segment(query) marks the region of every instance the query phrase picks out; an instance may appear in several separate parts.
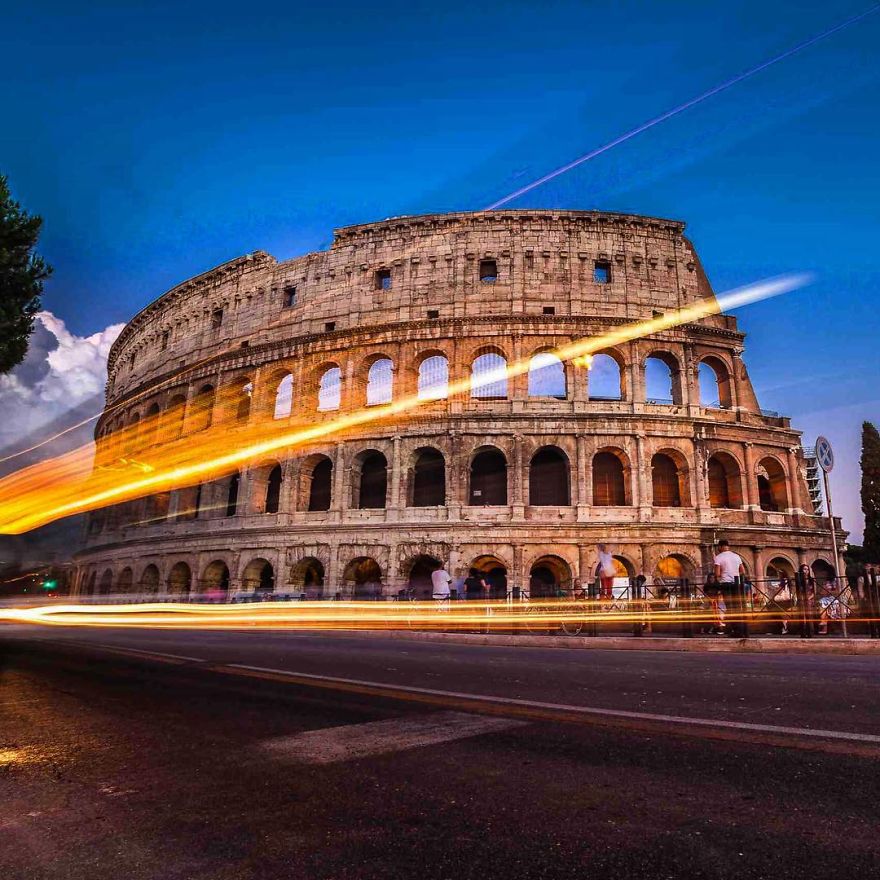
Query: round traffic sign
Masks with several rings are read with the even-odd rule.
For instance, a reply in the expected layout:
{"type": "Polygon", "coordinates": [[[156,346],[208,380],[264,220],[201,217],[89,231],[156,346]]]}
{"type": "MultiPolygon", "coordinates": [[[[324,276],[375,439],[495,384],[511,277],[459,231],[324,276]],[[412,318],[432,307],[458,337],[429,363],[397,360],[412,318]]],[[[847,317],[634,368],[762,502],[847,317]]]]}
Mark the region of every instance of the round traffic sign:
{"type": "Polygon", "coordinates": [[[831,445],[827,438],[821,436],[817,438],[815,449],[817,461],[822,470],[827,473],[831,471],[834,465],[834,457],[831,445]]]}

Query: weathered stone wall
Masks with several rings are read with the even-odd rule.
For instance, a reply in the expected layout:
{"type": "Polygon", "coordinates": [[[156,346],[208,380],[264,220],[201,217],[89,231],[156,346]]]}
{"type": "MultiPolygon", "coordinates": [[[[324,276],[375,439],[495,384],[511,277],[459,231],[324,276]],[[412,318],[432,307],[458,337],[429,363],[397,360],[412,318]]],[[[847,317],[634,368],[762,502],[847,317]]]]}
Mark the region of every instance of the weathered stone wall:
{"type": "MultiPolygon", "coordinates": [[[[652,574],[661,558],[673,554],[692,577],[706,565],[710,546],[723,533],[761,577],[770,560],[782,557],[792,564],[830,558],[830,533],[821,519],[809,515],[797,434],[784,418],[761,414],[742,358],[743,338],[733,317],[720,315],[608,350],[621,368],[621,400],[591,398],[590,372],[584,365],[565,364],[565,399],[530,397],[527,374],[510,378],[504,400],[457,395],[421,406],[415,415],[304,449],[284,461],[280,511],[264,514],[268,461],[242,474],[236,515],[223,516],[226,481],[203,487],[200,516],[177,522],[188,489],[174,494],[166,521],[140,525],[148,502],[138,502],[93,518],[89,548],[79,559],[83,588],[105,575],[137,585],[146,566],[155,566],[163,589],[174,564],[185,561],[196,582],[216,559],[225,561],[235,590],[254,558],[271,562],[277,590],[296,587],[300,560],[318,559],[328,588],[351,592],[353,584],[344,575],[350,561],[365,556],[379,563],[385,593],[406,585],[413,559],[423,553],[463,567],[479,557],[493,556],[506,568],[511,582],[524,585],[535,560],[553,556],[568,576],[588,578],[595,566],[595,542],[605,539],[631,570],[652,574]],[[529,503],[529,473],[532,456],[547,445],[559,450],[568,463],[570,504],[547,506],[529,503]],[[507,462],[507,504],[476,507],[468,489],[472,456],[486,445],[500,449],[507,462]],[[415,454],[426,446],[439,451],[445,460],[445,504],[411,507],[415,454]],[[358,464],[367,450],[381,451],[389,462],[385,509],[357,509],[358,464]],[[626,505],[594,505],[593,460],[609,449],[625,464],[626,505]],[[675,460],[682,494],[679,507],[654,506],[651,459],[658,452],[675,460]],[[332,501],[328,511],[307,511],[309,474],[318,454],[332,460],[332,501]],[[645,389],[645,362],[650,355],[661,356],[672,370],[672,402],[650,402],[645,389]],[[708,461],[725,452],[731,491],[739,502],[721,510],[710,500],[708,461]],[[697,374],[701,362],[711,363],[719,378],[719,407],[701,406],[697,374]],[[757,475],[774,475],[776,510],[762,509],[757,475]]],[[[338,230],[331,250],[281,263],[261,252],[232,261],[174,288],[135,317],[115,343],[109,363],[108,408],[97,429],[99,437],[183,396],[192,412],[194,395],[207,383],[219,392],[248,382],[254,386],[249,419],[271,419],[278,383],[287,373],[293,376],[292,420],[334,420],[340,412],[317,412],[318,381],[334,365],[342,371],[341,412],[364,405],[368,369],[380,357],[393,361],[393,396],[416,394],[420,364],[431,355],[447,358],[450,382],[467,377],[476,356],[490,351],[511,362],[713,295],[680,222],[592,212],[501,212],[401,218],[338,230]],[[498,275],[491,283],[479,279],[482,260],[495,260],[498,275]],[[610,271],[610,284],[594,280],[597,262],[610,271]],[[382,287],[376,273],[390,271],[390,287],[382,287]],[[296,304],[285,304],[293,286],[296,304]]]]}

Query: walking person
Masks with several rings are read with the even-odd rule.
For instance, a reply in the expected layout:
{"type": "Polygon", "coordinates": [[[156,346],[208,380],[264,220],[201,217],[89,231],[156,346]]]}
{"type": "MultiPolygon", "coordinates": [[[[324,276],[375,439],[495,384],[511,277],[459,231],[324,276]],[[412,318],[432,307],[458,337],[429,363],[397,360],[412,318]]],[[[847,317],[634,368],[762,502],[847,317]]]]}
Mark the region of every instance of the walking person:
{"type": "Polygon", "coordinates": [[[608,550],[606,544],[598,544],[598,560],[597,572],[600,584],[600,602],[609,602],[613,601],[613,585],[616,569],[612,555],[608,550]]]}
{"type": "MultiPolygon", "coordinates": [[[[468,577],[465,582],[466,599],[470,601],[484,601],[488,599],[489,587],[482,574],[475,568],[470,568],[468,577]]],[[[485,632],[488,628],[488,624],[484,624],[477,632],[485,632]]]]}
{"type": "Polygon", "coordinates": [[[440,604],[440,611],[449,610],[450,588],[452,581],[452,577],[441,563],[431,574],[432,590],[432,598],[440,604]]]}
{"type": "MultiPolygon", "coordinates": [[[[725,608],[729,611],[733,611],[734,615],[744,612],[743,603],[739,600],[737,583],[737,579],[745,576],[745,568],[742,558],[730,549],[729,541],[722,539],[717,544],[718,551],[713,561],[713,569],[725,608]]],[[[734,622],[727,628],[727,634],[731,636],[740,636],[741,622],[734,622]]]]}

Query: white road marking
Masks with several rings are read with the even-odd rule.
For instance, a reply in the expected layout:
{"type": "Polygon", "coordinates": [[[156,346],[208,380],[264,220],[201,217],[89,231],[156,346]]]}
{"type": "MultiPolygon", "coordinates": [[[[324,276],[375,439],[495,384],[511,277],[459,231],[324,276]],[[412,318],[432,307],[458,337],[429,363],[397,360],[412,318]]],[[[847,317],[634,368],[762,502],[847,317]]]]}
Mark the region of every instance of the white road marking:
{"type": "Polygon", "coordinates": [[[379,682],[327,676],[240,664],[226,664],[228,668],[236,668],[301,679],[351,685],[482,702],[500,706],[511,706],[570,712],[576,714],[625,719],[655,721],[686,726],[697,726],[837,740],[866,743],[880,743],[880,736],[876,735],[842,731],[782,726],[690,717],[544,702],[462,692],[456,692],[379,682]]]}
{"type": "Polygon", "coordinates": [[[83,646],[103,648],[124,653],[129,653],[141,655],[162,657],[196,663],[202,663],[207,661],[203,658],[199,658],[157,651],[143,650],[121,646],[102,643],[91,643],[77,642],[73,644],[78,644],[83,646]]]}
{"type": "Polygon", "coordinates": [[[276,738],[261,743],[261,747],[276,756],[300,763],[315,764],[328,764],[352,760],[374,755],[390,753],[427,746],[434,746],[457,740],[526,725],[524,721],[449,711],[310,731],[290,736],[276,738]]]}

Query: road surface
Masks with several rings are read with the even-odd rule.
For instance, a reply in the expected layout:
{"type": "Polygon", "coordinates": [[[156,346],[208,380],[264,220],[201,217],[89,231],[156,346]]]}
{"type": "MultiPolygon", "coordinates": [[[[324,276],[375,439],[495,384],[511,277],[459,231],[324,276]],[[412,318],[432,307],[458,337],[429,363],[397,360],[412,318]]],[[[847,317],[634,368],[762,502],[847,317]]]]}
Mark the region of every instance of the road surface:
{"type": "Polygon", "coordinates": [[[590,651],[411,642],[351,635],[67,629],[0,628],[0,878],[163,878],[335,878],[562,878],[598,876],[661,878],[880,877],[880,658],[590,651]]]}

